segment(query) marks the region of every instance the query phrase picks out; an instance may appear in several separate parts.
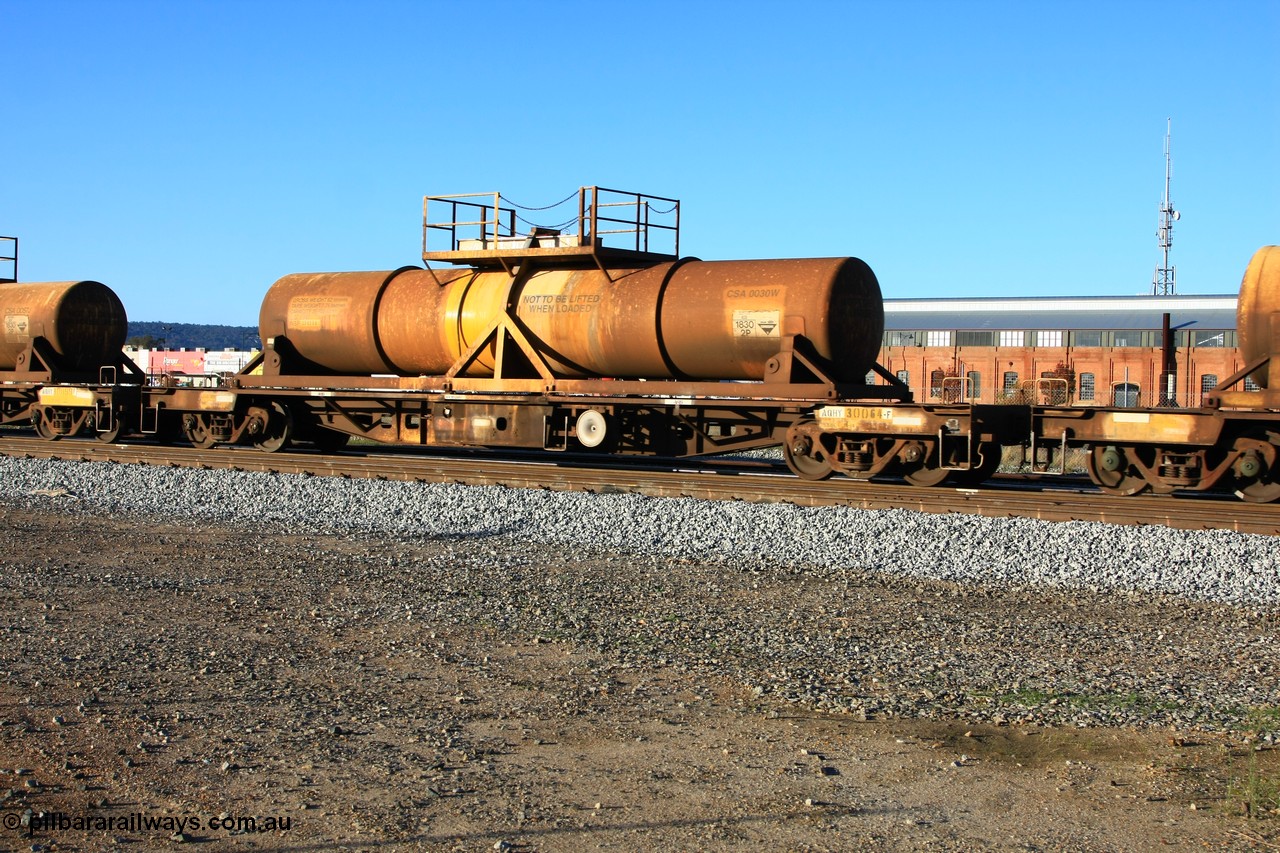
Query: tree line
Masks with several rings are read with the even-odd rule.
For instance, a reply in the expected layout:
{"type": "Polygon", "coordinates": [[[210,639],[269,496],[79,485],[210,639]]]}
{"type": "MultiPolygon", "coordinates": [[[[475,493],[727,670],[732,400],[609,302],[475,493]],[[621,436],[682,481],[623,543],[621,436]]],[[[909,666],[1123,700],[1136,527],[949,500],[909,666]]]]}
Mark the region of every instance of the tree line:
{"type": "Polygon", "coordinates": [[[126,345],[149,349],[190,349],[203,348],[210,350],[234,349],[239,350],[256,350],[262,348],[257,327],[220,325],[129,321],[126,345]]]}

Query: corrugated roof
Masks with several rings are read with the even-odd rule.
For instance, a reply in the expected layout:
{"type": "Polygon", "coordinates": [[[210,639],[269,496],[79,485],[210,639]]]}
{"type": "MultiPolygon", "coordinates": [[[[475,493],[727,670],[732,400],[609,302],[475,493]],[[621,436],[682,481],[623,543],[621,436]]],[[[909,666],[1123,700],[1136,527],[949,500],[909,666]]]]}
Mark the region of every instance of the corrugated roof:
{"type": "Polygon", "coordinates": [[[1163,313],[1170,313],[1173,327],[1203,330],[1230,330],[1236,327],[1237,295],[1211,295],[1205,296],[1131,297],[1071,297],[888,299],[884,301],[886,330],[1070,330],[1161,329],[1163,313]]]}

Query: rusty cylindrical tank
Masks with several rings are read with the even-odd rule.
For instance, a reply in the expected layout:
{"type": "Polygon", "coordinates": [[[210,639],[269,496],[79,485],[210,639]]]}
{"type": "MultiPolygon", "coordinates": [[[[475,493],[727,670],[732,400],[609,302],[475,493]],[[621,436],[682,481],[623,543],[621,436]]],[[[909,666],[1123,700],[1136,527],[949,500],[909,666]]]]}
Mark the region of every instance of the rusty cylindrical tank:
{"type": "MultiPolygon", "coordinates": [[[[1237,313],[1237,326],[1240,354],[1246,364],[1268,354],[1280,358],[1280,352],[1272,352],[1271,315],[1280,312],[1280,246],[1264,246],[1254,254],[1244,274],[1239,295],[1237,313]]],[[[1262,387],[1268,386],[1268,370],[1265,366],[1251,373],[1251,378],[1262,387]]]]}
{"type": "MultiPolygon", "coordinates": [[[[516,314],[557,374],[564,377],[681,378],[700,380],[763,379],[768,360],[778,353],[784,333],[802,332],[835,367],[840,381],[861,381],[876,357],[883,332],[883,307],[879,285],[870,267],[856,258],[703,262],[686,260],[627,270],[561,269],[535,272],[515,292],[516,314]]],[[[341,374],[437,375],[446,372],[502,313],[510,279],[504,272],[463,269],[436,271],[405,268],[388,272],[293,274],[277,280],[265,297],[259,318],[262,339],[285,335],[299,355],[341,374]]],[[[467,375],[492,375],[492,353],[483,353],[467,375]]]]}
{"type": "Polygon", "coordinates": [[[101,365],[116,363],[127,336],[127,318],[123,304],[111,289],[97,281],[67,281],[63,282],[0,284],[0,318],[3,324],[3,336],[0,340],[0,370],[15,370],[19,355],[27,349],[34,337],[43,337],[58,356],[63,368],[75,372],[94,371],[101,365]]]}

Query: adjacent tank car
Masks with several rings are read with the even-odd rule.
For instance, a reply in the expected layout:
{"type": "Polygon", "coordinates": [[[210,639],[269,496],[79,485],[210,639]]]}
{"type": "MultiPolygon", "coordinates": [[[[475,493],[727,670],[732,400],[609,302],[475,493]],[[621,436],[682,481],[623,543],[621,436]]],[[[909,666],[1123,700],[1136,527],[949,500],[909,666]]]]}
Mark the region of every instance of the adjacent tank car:
{"type": "Polygon", "coordinates": [[[137,392],[145,378],[121,351],[127,334],[127,316],[122,302],[111,289],[94,280],[44,283],[0,283],[0,312],[4,333],[0,343],[0,423],[29,422],[42,437],[55,438],[93,427],[112,439],[120,434],[126,420],[114,417],[116,412],[132,412],[139,400],[137,392]],[[107,389],[101,396],[93,389],[99,387],[107,389]]]}
{"type": "Polygon", "coordinates": [[[869,266],[857,258],[707,262],[679,256],[678,201],[584,186],[569,231],[536,227],[520,234],[515,211],[499,196],[428,196],[424,205],[423,266],[371,272],[306,273],[284,276],[269,289],[260,310],[263,353],[221,389],[151,386],[118,352],[124,336],[124,309],[111,291],[96,282],[0,285],[5,338],[0,344],[0,423],[30,423],[48,439],[90,430],[107,440],[132,432],[202,446],[247,442],[272,452],[299,440],[333,450],[354,436],[384,443],[689,456],[780,445],[791,470],[803,478],[896,476],[920,486],[979,483],[996,471],[1003,446],[1022,445],[1045,472],[1060,471],[1069,449],[1085,448],[1089,475],[1102,490],[1115,495],[1229,487],[1250,502],[1280,500],[1280,362],[1270,359],[1280,340],[1280,247],[1265,247],[1251,261],[1241,289],[1239,331],[1247,368],[1224,381],[1200,410],[1061,407],[1050,378],[1022,405],[916,404],[905,386],[874,362],[884,325],[880,285],[869,266]],[[1250,374],[1264,390],[1234,390],[1250,374]]]}

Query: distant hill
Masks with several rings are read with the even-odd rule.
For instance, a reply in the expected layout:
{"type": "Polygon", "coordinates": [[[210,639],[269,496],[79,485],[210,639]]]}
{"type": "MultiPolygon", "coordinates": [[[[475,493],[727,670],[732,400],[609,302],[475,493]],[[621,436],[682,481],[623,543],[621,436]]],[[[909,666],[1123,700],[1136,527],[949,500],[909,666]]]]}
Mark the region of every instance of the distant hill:
{"type": "Polygon", "coordinates": [[[254,327],[176,323],[129,321],[128,326],[128,344],[146,348],[223,350],[229,348],[239,350],[255,350],[261,348],[258,329],[254,327]]]}

